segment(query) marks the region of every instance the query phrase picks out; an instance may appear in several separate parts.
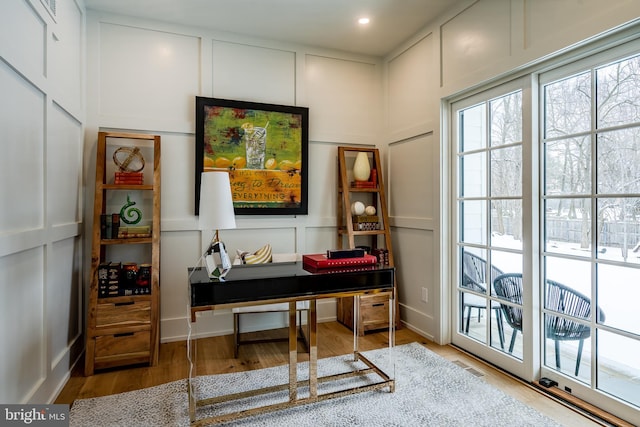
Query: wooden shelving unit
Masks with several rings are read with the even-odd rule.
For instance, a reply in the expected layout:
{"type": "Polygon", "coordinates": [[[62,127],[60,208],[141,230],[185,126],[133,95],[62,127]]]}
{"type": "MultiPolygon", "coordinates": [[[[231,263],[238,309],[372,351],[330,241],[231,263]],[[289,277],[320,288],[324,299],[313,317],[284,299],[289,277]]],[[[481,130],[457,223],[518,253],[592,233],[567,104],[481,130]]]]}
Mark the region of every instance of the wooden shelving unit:
{"type": "MultiPolygon", "coordinates": [[[[338,192],[337,215],[338,249],[347,248],[353,249],[357,246],[369,246],[373,252],[379,248],[387,249],[386,260],[390,266],[394,266],[394,261],[388,216],[387,203],[382,175],[382,165],[378,149],[372,148],[348,147],[338,147],[338,192]],[[351,204],[357,200],[376,208],[376,214],[378,218],[378,229],[368,230],[355,230],[354,225],[355,221],[351,212],[351,204]],[[355,186],[348,172],[352,166],[356,155],[361,152],[367,153],[372,171],[372,183],[370,188],[363,188],[355,186]]],[[[367,331],[388,328],[389,324],[389,295],[385,293],[360,297],[358,328],[358,334],[362,335],[367,331]]],[[[354,306],[354,298],[339,298],[337,306],[337,317],[339,322],[349,327],[353,326],[354,306]]],[[[396,328],[399,324],[398,300],[396,287],[395,310],[396,328]]]]}
{"type": "Polygon", "coordinates": [[[161,193],[160,166],[160,136],[143,134],[108,132],[99,132],[97,149],[90,280],[85,363],[85,375],[93,375],[94,370],[134,364],[158,364],[159,336],[160,285],[159,280],[160,252],[160,197],[161,193]],[[122,199],[122,193],[128,198],[129,192],[140,192],[145,213],[151,213],[150,236],[122,238],[105,236],[101,220],[102,215],[109,214],[111,196],[122,199]],[[133,257],[140,257],[141,263],[150,264],[149,289],[128,289],[125,295],[109,296],[99,295],[100,280],[98,276],[100,268],[110,262],[127,262],[133,257]],[[115,167],[109,153],[118,147],[139,148],[146,163],[143,172],[144,180],[142,184],[115,184],[112,172],[115,167]]]}

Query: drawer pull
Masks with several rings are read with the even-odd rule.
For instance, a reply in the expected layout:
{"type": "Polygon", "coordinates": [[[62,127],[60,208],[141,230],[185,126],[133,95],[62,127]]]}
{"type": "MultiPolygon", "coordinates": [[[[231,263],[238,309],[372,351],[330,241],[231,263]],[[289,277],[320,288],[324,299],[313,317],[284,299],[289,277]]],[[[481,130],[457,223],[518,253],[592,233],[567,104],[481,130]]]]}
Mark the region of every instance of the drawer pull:
{"type": "Polygon", "coordinates": [[[372,304],[372,307],[378,307],[386,305],[383,303],[375,303],[377,304],[372,304]]]}
{"type": "Polygon", "coordinates": [[[120,306],[133,305],[134,303],[134,301],[129,301],[127,302],[122,302],[113,304],[117,307],[120,306]]]}
{"type": "Polygon", "coordinates": [[[130,333],[125,333],[113,334],[114,338],[124,337],[128,336],[132,336],[135,334],[132,332],[128,332],[130,333]]]}

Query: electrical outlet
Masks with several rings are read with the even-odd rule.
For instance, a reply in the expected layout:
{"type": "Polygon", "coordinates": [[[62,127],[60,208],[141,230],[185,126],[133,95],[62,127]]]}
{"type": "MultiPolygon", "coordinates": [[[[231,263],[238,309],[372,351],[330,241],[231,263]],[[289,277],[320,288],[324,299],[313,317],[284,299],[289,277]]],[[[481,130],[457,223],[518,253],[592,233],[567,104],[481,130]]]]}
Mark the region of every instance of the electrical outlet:
{"type": "Polygon", "coordinates": [[[424,287],[421,288],[422,293],[421,298],[422,302],[428,303],[428,289],[424,287]]]}

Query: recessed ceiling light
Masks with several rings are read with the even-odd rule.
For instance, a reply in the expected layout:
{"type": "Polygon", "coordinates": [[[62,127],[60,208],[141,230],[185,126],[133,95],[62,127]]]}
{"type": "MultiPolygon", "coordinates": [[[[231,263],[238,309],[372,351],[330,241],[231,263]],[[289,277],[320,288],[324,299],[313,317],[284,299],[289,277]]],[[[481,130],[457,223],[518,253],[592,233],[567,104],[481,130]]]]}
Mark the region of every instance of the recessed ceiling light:
{"type": "Polygon", "coordinates": [[[368,24],[370,21],[370,19],[365,17],[358,19],[358,23],[364,25],[368,24]]]}

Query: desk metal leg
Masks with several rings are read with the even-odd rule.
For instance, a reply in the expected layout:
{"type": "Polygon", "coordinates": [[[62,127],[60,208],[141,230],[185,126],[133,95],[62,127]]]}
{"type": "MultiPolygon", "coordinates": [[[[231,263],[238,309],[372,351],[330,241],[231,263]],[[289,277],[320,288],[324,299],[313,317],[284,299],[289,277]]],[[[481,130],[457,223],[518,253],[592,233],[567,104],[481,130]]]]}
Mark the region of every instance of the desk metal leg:
{"type": "MultiPolygon", "coordinates": [[[[395,307],[395,291],[390,293],[389,300],[389,323],[388,338],[389,360],[391,372],[391,378],[395,380],[395,359],[393,349],[395,346],[395,322],[396,318],[395,307]]],[[[395,381],[391,381],[389,385],[389,390],[392,394],[395,390],[395,381]]]]}
{"type": "Polygon", "coordinates": [[[357,322],[360,317],[360,296],[356,295],[353,299],[353,333],[353,349],[354,361],[359,361],[359,352],[358,354],[359,346],[359,330],[360,324],[357,322]]]}
{"type": "Polygon", "coordinates": [[[289,380],[289,401],[292,402],[297,400],[297,326],[296,303],[297,302],[293,301],[289,303],[289,380]]]}
{"type": "MultiPolygon", "coordinates": [[[[189,367],[189,371],[187,383],[189,406],[189,412],[190,422],[194,423],[196,419],[196,412],[197,400],[194,388],[194,380],[196,376],[197,354],[196,355],[197,349],[196,340],[191,335],[191,330],[187,340],[187,344],[189,367]]],[[[193,323],[189,326],[193,328],[193,323]]]]}
{"type": "Polygon", "coordinates": [[[316,299],[310,301],[310,308],[308,311],[309,339],[309,389],[310,399],[314,399],[317,398],[317,385],[318,381],[317,374],[317,320],[316,299]]]}

